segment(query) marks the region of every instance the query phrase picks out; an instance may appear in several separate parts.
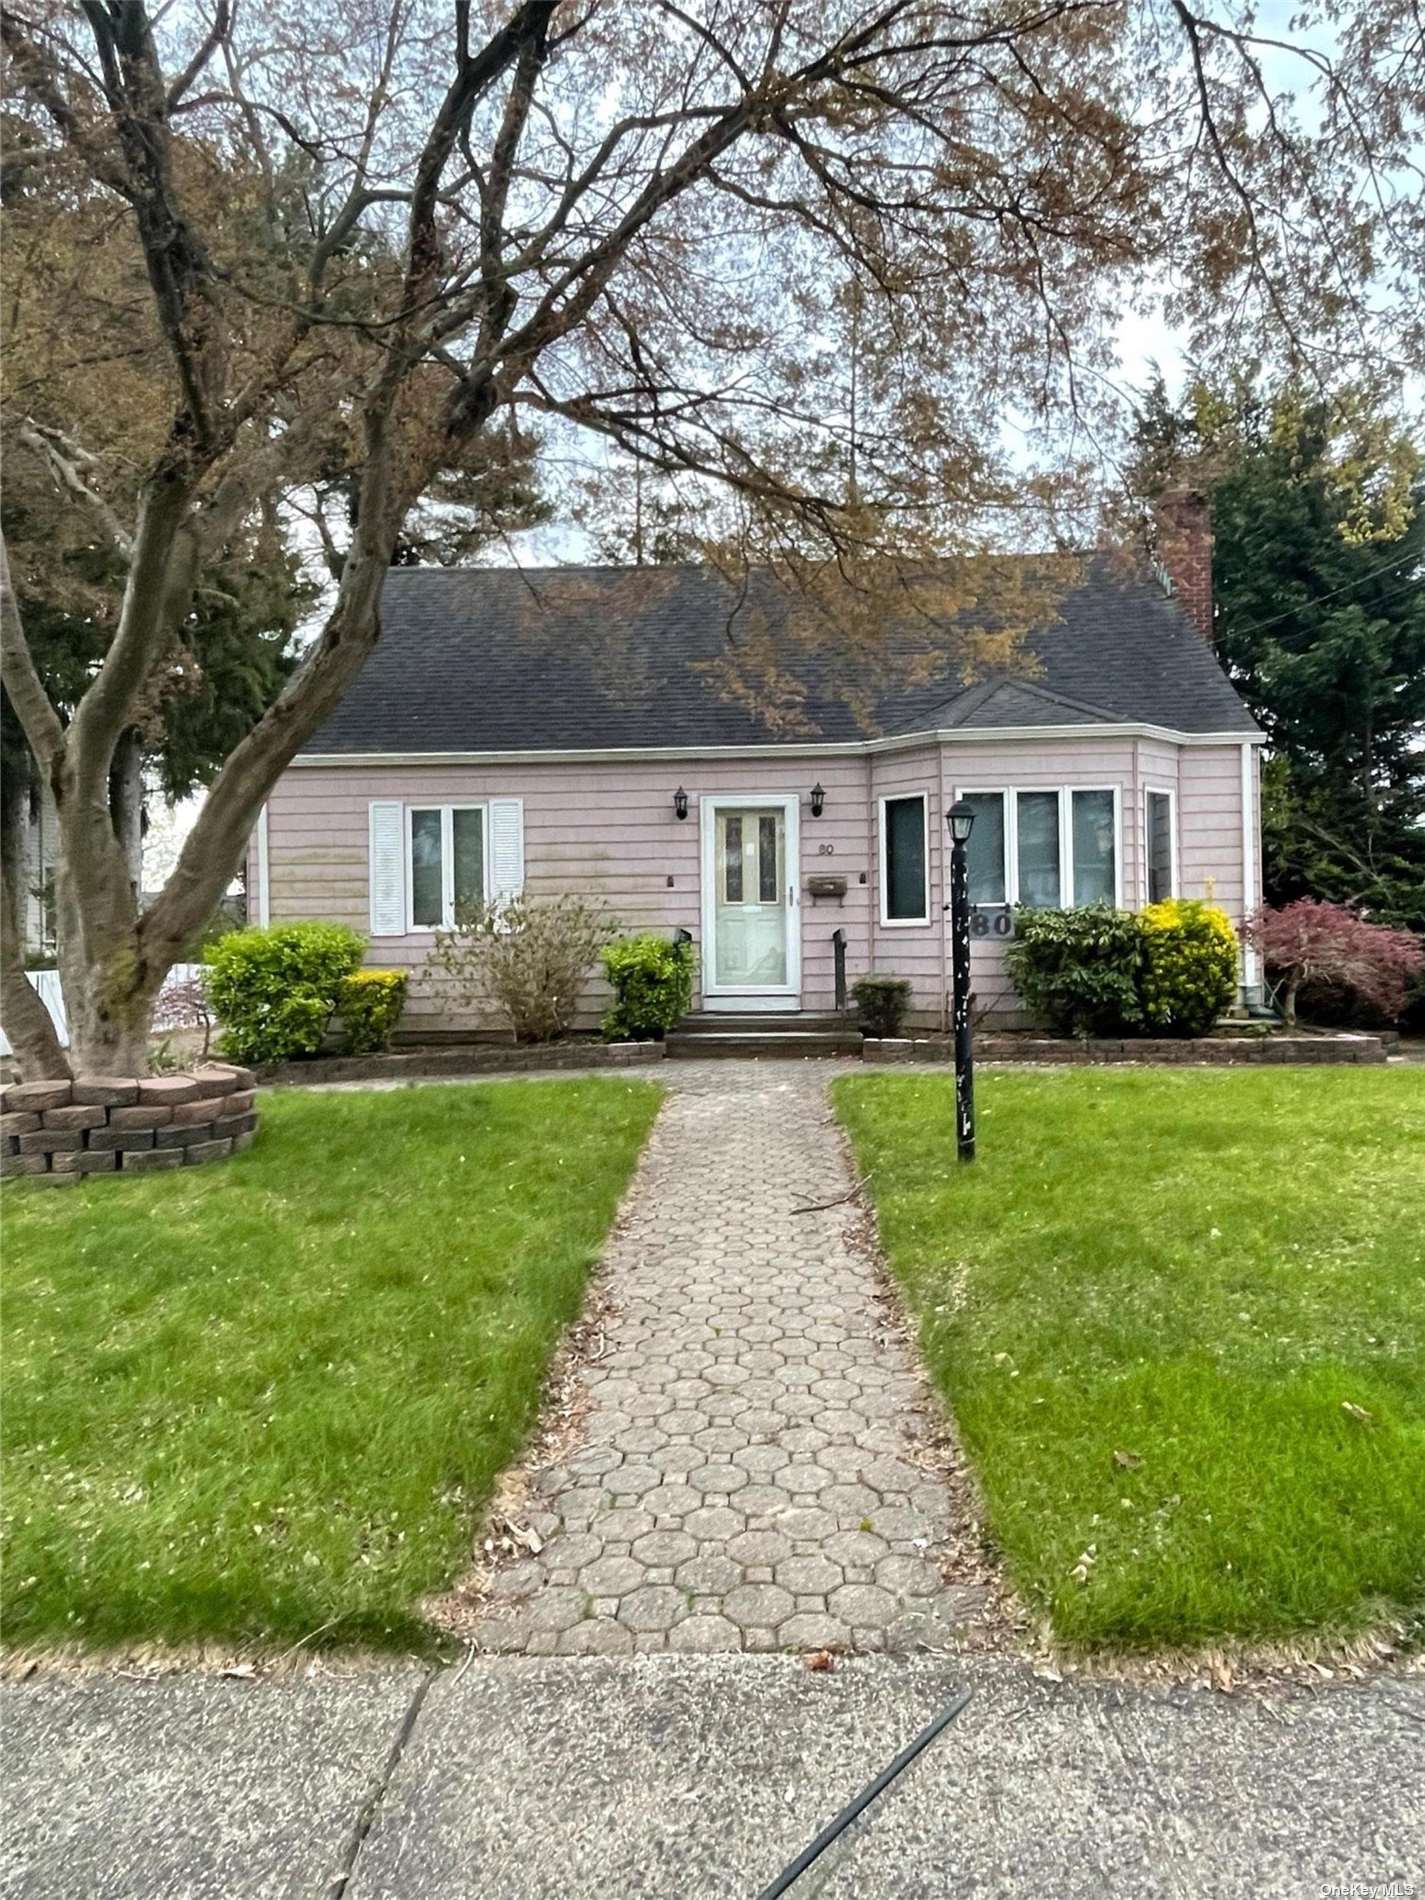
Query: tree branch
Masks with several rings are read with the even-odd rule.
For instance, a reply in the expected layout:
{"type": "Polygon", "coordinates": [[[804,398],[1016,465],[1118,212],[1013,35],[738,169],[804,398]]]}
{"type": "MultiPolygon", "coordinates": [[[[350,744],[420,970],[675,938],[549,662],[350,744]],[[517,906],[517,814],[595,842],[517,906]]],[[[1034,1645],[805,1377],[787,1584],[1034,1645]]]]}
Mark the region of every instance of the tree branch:
{"type": "Polygon", "coordinates": [[[46,464],[64,488],[92,514],[106,538],[126,560],[133,552],[132,538],[102,495],[86,481],[80,469],[98,470],[97,459],[58,429],[39,424],[27,417],[15,426],[15,439],[28,447],[46,464]]]}
{"type": "Polygon", "coordinates": [[[3,663],[3,685],[44,776],[49,777],[66,747],[65,729],[39,675],[24,634],[12,582],[4,536],[0,532],[0,659],[3,663]]]}

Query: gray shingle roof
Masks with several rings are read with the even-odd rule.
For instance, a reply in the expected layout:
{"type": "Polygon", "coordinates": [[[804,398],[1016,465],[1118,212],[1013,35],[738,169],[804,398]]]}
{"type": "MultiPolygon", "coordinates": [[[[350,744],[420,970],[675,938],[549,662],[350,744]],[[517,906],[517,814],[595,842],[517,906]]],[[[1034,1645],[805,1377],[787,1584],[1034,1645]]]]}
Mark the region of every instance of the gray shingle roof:
{"type": "Polygon", "coordinates": [[[854,692],[857,659],[834,639],[807,638],[796,609],[768,575],[753,577],[744,607],[726,580],[707,568],[392,569],[383,592],[383,638],[334,714],[303,750],[315,754],[455,752],[661,747],[698,748],[813,740],[842,741],[934,729],[1148,723],[1190,733],[1252,734],[1257,728],[1210,650],[1177,606],[1155,586],[1095,559],[1027,642],[1033,671],[961,683],[954,635],[945,635],[943,664],[925,665],[926,633],[887,636],[887,651],[920,656],[913,685],[894,667],[880,685],[854,692]],[[748,628],[757,629],[781,676],[770,689],[765,669],[747,676],[741,691],[724,676],[748,628]]]}

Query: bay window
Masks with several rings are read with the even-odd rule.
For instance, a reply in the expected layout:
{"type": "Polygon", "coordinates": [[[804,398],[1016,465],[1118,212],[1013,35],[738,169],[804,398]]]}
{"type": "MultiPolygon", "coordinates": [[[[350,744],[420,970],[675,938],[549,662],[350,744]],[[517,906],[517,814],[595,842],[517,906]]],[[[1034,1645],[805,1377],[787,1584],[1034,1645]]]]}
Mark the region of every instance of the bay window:
{"type": "Polygon", "coordinates": [[[966,848],[970,903],[983,905],[1018,904],[1033,908],[1054,908],[1120,902],[1120,833],[1118,793],[1114,787],[1063,787],[1048,789],[961,790],[958,795],[975,810],[975,822],[966,848]]]}
{"type": "Polygon", "coordinates": [[[1116,799],[1111,789],[1076,789],[1071,790],[1071,832],[1073,875],[1073,903],[1078,906],[1100,903],[1112,905],[1117,901],[1117,882],[1116,799]]]}
{"type": "Polygon", "coordinates": [[[1005,815],[1005,794],[996,792],[961,792],[960,799],[974,810],[974,823],[965,849],[970,902],[978,904],[1004,904],[1008,898],[1007,837],[1005,815]]]}
{"type": "Polygon", "coordinates": [[[1021,791],[1016,796],[1017,879],[1016,898],[1020,904],[1033,908],[1058,908],[1063,900],[1061,885],[1060,793],[1052,791],[1021,791]]]}
{"type": "Polygon", "coordinates": [[[1145,793],[1145,853],[1147,902],[1156,903],[1176,895],[1176,874],[1175,797],[1171,791],[1148,788],[1145,793]]]}

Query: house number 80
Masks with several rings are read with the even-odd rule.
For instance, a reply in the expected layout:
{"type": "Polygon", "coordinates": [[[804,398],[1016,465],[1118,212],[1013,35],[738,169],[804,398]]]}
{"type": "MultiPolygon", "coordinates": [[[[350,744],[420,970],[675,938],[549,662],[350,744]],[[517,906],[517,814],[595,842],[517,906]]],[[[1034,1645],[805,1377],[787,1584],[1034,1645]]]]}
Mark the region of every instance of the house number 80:
{"type": "Polygon", "coordinates": [[[817,846],[818,855],[824,856],[833,855],[835,851],[834,844],[826,843],[822,843],[817,846]]]}

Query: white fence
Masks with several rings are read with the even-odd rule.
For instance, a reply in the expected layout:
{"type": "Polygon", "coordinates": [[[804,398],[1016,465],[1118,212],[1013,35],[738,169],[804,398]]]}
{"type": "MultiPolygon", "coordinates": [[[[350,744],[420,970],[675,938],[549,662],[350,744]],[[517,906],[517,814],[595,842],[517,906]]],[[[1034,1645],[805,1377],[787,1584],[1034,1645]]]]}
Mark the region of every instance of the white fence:
{"type": "MultiPolygon", "coordinates": [[[[39,969],[27,973],[28,979],[43,1000],[53,1022],[62,1048],[69,1044],[68,1026],[58,970],[54,969],[39,969]]],[[[174,965],[165,981],[164,993],[177,986],[189,982],[200,973],[202,966],[194,964],[174,965]]],[[[11,1045],[0,1028],[0,1057],[12,1054],[11,1045]]]]}

